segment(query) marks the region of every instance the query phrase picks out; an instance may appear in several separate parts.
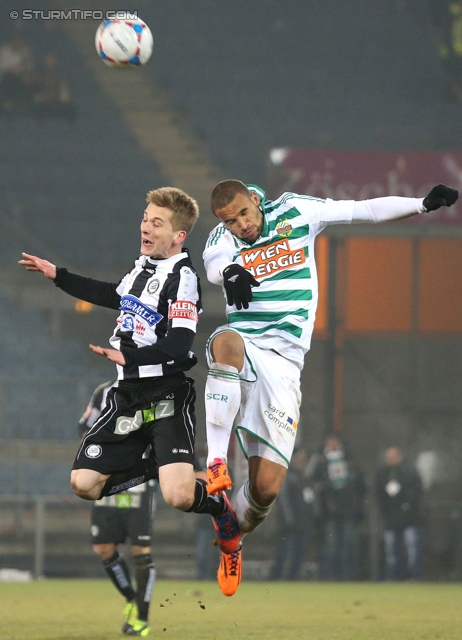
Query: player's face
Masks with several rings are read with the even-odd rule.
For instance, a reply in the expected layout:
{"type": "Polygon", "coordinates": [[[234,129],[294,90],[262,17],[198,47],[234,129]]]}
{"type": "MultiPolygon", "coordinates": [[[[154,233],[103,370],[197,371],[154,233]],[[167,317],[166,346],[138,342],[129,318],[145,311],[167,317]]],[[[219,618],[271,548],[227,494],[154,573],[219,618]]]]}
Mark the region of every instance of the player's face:
{"type": "Polygon", "coordinates": [[[222,209],[218,209],[215,214],[224,225],[236,236],[244,240],[249,244],[253,243],[260,237],[263,227],[263,215],[258,206],[260,202],[259,198],[255,193],[251,192],[250,197],[238,192],[234,199],[222,209]]]}
{"type": "Polygon", "coordinates": [[[141,254],[147,256],[157,259],[167,258],[180,252],[182,248],[182,244],[187,234],[183,231],[174,231],[171,222],[172,210],[150,203],[144,213],[143,219],[141,223],[141,254]]]}

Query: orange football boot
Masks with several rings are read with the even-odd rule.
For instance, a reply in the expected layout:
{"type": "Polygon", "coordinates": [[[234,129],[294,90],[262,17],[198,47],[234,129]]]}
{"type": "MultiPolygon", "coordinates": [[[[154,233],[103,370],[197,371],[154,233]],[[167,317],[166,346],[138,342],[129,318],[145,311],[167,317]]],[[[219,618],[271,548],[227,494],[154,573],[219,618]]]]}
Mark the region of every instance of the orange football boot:
{"type": "Polygon", "coordinates": [[[233,485],[232,481],[230,477],[227,464],[220,458],[215,458],[207,468],[206,472],[207,484],[207,492],[212,495],[231,489],[233,485]]]}
{"type": "Polygon", "coordinates": [[[242,575],[242,555],[241,546],[233,552],[229,553],[221,552],[221,557],[217,575],[218,583],[220,589],[225,596],[231,596],[235,594],[241,581],[242,575]]]}

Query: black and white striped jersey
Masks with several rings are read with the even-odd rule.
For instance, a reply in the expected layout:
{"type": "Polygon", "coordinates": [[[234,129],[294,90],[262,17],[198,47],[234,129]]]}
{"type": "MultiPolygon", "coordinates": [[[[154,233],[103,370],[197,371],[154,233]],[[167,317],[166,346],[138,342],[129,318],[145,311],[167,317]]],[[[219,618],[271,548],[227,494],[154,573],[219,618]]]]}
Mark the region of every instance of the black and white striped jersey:
{"type": "Polygon", "coordinates": [[[110,341],[112,348],[122,351],[126,362],[125,366],[116,365],[119,380],[161,376],[187,371],[197,363],[197,357],[190,351],[197,327],[198,315],[201,309],[201,299],[199,279],[193,267],[187,250],[183,249],[181,253],[165,259],[155,259],[141,255],[136,261],[132,270],[117,284],[103,282],[73,274],[62,268],[57,269],[56,285],[71,295],[94,304],[120,310],[116,327],[110,341]]]}
{"type": "Polygon", "coordinates": [[[99,417],[106,403],[107,394],[112,387],[117,386],[118,382],[117,380],[113,380],[102,383],[94,390],[84,413],[78,422],[79,435],[81,439],[94,424],[99,417]]]}
{"type": "Polygon", "coordinates": [[[146,349],[147,358],[139,358],[140,354],[132,353],[132,349],[153,346],[172,329],[181,328],[196,332],[198,317],[199,295],[198,279],[187,254],[183,253],[162,260],[155,260],[142,256],[136,261],[133,270],[123,278],[116,290],[120,297],[120,314],[117,320],[117,326],[110,340],[111,347],[122,351],[128,363],[123,367],[117,366],[119,379],[138,377],[160,376],[189,369],[195,364],[196,358],[191,352],[165,362],[153,363],[146,349]]]}

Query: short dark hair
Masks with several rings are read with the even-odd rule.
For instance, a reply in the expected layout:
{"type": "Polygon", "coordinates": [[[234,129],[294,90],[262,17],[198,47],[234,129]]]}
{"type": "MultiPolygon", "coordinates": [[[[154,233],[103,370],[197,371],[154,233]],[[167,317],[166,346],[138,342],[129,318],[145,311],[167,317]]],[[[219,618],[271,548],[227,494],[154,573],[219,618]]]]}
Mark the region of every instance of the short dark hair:
{"type": "Polygon", "coordinates": [[[239,180],[229,179],[230,180],[225,180],[218,183],[213,190],[211,196],[211,208],[213,213],[215,214],[217,210],[222,209],[232,202],[237,194],[241,193],[246,196],[250,197],[250,193],[246,185],[239,180]]]}

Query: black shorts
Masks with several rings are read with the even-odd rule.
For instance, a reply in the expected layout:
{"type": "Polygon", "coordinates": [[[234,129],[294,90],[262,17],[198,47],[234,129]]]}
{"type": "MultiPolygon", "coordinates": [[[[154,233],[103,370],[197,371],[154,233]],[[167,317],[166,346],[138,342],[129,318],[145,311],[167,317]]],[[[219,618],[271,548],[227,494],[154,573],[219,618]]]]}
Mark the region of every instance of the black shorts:
{"type": "Polygon", "coordinates": [[[194,411],[195,396],[194,381],[183,374],[179,374],[166,377],[143,379],[135,381],[122,381],[108,392],[106,405],[99,418],[87,433],[81,444],[74,462],[73,469],[91,469],[103,474],[109,475],[130,470],[138,463],[149,446],[152,447],[150,456],[154,458],[159,466],[179,462],[194,463],[195,416],[194,411]]]}
{"type": "Polygon", "coordinates": [[[146,547],[151,546],[152,538],[152,523],[154,499],[154,487],[147,485],[145,491],[134,493],[121,493],[94,502],[91,512],[91,532],[92,544],[124,544],[128,537],[132,545],[136,545],[146,547]]]}

